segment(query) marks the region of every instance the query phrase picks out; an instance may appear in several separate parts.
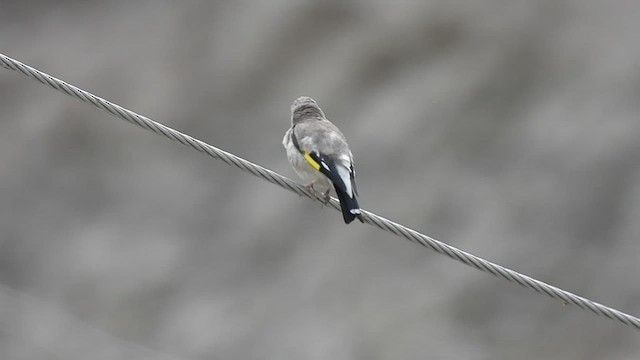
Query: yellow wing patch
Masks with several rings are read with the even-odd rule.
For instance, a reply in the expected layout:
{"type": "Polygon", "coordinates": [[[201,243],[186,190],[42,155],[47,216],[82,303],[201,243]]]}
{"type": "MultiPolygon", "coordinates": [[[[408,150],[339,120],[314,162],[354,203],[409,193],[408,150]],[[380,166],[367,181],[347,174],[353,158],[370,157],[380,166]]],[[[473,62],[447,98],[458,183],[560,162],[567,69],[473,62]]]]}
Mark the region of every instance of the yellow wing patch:
{"type": "Polygon", "coordinates": [[[304,155],[304,157],[310,165],[314,168],[319,171],[320,167],[320,164],[313,159],[310,155],[309,153],[305,152],[304,155]]]}

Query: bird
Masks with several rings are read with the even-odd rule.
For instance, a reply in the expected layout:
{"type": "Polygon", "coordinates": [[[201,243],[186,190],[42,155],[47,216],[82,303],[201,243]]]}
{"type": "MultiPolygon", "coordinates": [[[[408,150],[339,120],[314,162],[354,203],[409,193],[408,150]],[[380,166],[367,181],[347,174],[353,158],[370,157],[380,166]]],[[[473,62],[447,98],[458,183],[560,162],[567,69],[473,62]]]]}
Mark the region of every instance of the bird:
{"type": "Polygon", "coordinates": [[[362,213],[357,199],[358,195],[356,184],[353,157],[345,137],[339,129],[331,122],[327,118],[316,102],[310,97],[303,96],[296,99],[291,106],[291,126],[285,133],[282,143],[286,151],[288,160],[295,172],[306,182],[305,187],[312,191],[324,190],[325,204],[329,199],[332,186],[339,200],[344,221],[347,225],[356,218],[363,223],[362,213]]]}

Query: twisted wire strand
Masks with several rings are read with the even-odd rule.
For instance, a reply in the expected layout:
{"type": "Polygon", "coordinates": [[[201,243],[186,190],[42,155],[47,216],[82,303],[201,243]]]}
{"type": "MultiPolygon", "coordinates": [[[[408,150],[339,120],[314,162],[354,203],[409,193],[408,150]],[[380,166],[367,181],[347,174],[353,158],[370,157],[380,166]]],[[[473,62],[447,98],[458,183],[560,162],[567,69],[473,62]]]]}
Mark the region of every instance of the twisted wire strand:
{"type": "MultiPolygon", "coordinates": [[[[40,71],[0,53],[0,65],[24,75],[52,88],[105,111],[119,118],[217,159],[299,195],[318,201],[323,201],[322,195],[310,191],[303,186],[275,172],[260,166],[154,121],[40,71]]],[[[362,210],[364,222],[423,246],[476,269],[493,275],[552,298],[561,300],[565,305],[572,304],[579,308],[624,324],[640,331],[640,319],[612,308],[548,284],[471,254],[437,240],[366,210],[362,210]]],[[[338,200],[332,197],[328,204],[336,210],[340,209],[338,200]]]]}

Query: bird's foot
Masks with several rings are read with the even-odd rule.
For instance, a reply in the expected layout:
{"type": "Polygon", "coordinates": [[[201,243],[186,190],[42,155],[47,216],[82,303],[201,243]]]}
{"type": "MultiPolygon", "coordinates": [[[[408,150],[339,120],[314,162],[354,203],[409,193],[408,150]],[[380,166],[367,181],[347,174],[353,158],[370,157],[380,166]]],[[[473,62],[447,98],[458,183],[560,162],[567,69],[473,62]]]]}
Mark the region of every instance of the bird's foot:
{"type": "Polygon", "coordinates": [[[314,186],[315,182],[316,181],[313,181],[307,184],[303,185],[307,190],[311,192],[315,192],[314,186]]]}
{"type": "Polygon", "coordinates": [[[330,190],[331,190],[330,188],[323,193],[324,201],[324,205],[326,205],[329,201],[331,197],[330,194],[330,190]]]}
{"type": "MultiPolygon", "coordinates": [[[[330,192],[330,188],[323,192],[321,193],[323,198],[323,204],[326,205],[329,201],[331,199],[330,192]]],[[[303,185],[307,190],[313,193],[318,193],[318,191],[314,188],[315,182],[315,181],[310,182],[310,183],[303,185]]]]}

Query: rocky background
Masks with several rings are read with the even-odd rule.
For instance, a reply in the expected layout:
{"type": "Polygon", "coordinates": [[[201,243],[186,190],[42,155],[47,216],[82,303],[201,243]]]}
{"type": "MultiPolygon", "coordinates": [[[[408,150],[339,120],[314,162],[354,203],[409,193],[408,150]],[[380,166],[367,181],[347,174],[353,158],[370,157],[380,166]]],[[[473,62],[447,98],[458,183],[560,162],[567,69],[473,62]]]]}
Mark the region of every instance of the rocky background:
{"type": "MultiPolygon", "coordinates": [[[[329,1],[0,1],[0,52],[204,141],[294,178],[280,142],[289,122],[289,105],[299,95],[313,96],[349,139],[356,160],[362,207],[483,257],[630,314],[640,315],[640,4],[630,0],[329,1]]],[[[639,359],[638,331],[500,280],[366,225],[343,223],[339,213],[142,130],[11,72],[0,68],[0,354],[5,359],[639,359]]]]}

